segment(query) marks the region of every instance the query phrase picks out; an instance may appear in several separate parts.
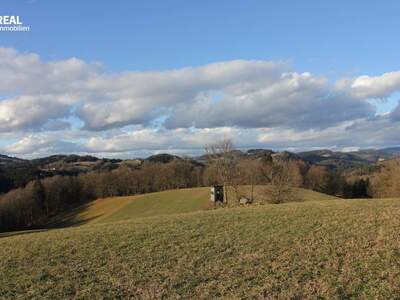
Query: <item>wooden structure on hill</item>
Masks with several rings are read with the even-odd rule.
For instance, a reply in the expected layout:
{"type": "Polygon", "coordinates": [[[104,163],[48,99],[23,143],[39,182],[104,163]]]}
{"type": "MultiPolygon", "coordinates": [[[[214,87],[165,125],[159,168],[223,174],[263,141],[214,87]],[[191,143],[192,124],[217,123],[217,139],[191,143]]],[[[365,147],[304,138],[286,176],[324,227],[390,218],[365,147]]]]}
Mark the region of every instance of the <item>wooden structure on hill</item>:
{"type": "Polygon", "coordinates": [[[219,185],[218,185],[211,187],[211,189],[210,200],[215,203],[223,203],[224,201],[224,190],[223,186],[219,185]]]}

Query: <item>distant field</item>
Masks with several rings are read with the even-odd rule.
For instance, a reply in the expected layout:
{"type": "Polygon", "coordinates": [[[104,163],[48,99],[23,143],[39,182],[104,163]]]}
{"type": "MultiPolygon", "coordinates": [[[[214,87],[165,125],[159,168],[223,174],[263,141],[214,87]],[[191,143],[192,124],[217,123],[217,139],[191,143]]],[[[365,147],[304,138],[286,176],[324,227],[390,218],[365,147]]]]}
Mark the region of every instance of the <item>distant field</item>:
{"type": "MultiPolygon", "coordinates": [[[[80,299],[119,298],[158,299],[162,298],[207,299],[220,297],[229,299],[246,298],[294,299],[305,298],[346,299],[351,298],[388,299],[400,294],[400,200],[340,200],[296,202],[278,205],[266,205],[238,208],[222,209],[140,218],[132,218],[128,221],[110,222],[123,219],[125,215],[119,209],[102,220],[110,223],[97,224],[89,223],[84,226],[21,234],[0,238],[0,299],[49,299],[72,298],[80,299]]],[[[138,199],[120,205],[128,209],[138,199]]],[[[203,202],[199,201],[197,209],[201,209],[203,202]]],[[[197,194],[200,200],[202,193],[200,189],[197,194]]]]}
{"type": "MultiPolygon", "coordinates": [[[[127,197],[119,197],[100,199],[82,207],[64,216],[61,223],[74,225],[75,224],[90,224],[111,222],[148,217],[193,212],[212,208],[210,200],[210,190],[207,186],[206,188],[197,188],[174,190],[127,197]]],[[[331,200],[336,198],[331,196],[304,189],[294,189],[293,196],[293,201],[331,200]]],[[[254,193],[256,200],[265,198],[265,189],[261,186],[256,186],[254,193]]],[[[251,192],[249,187],[242,187],[240,192],[247,195],[251,192]]]]}

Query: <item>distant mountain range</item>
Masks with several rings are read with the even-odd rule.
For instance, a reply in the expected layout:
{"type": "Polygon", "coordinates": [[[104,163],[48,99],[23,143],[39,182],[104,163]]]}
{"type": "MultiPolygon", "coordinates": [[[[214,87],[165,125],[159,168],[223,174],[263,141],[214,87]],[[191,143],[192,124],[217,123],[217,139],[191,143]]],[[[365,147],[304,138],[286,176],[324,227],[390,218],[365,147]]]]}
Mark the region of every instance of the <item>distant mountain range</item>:
{"type": "MultiPolygon", "coordinates": [[[[29,160],[4,155],[0,155],[0,193],[24,185],[28,182],[36,178],[42,178],[57,175],[75,175],[88,172],[113,170],[121,167],[136,168],[140,167],[144,163],[167,163],[181,158],[177,156],[169,154],[156,154],[144,159],[114,159],[98,158],[93,156],[65,155],[54,155],[46,157],[29,160]]],[[[400,147],[377,149],[379,150],[371,149],[349,152],[345,152],[326,150],[318,150],[295,153],[286,151],[277,152],[267,149],[251,149],[246,151],[234,150],[235,155],[242,157],[259,158],[270,154],[274,159],[289,160],[302,160],[308,163],[325,166],[331,169],[338,170],[346,170],[395,158],[400,156],[400,147]]],[[[194,164],[204,164],[207,158],[204,154],[203,156],[188,158],[194,164]]]]}
{"type": "Polygon", "coordinates": [[[319,150],[296,153],[299,157],[314,164],[323,165],[327,166],[334,169],[344,169],[383,161],[395,158],[400,155],[400,146],[395,148],[376,149],[369,149],[350,152],[345,152],[325,150],[319,150]]]}
{"type": "MultiPolygon", "coordinates": [[[[379,162],[395,158],[400,156],[400,147],[392,147],[394,148],[376,149],[369,149],[350,152],[333,151],[325,149],[301,152],[296,153],[287,151],[277,152],[267,149],[252,149],[245,151],[241,151],[235,150],[236,155],[252,157],[261,157],[267,155],[272,155],[273,158],[285,160],[301,160],[313,164],[322,165],[330,168],[331,169],[347,169],[360,166],[379,162]]],[[[197,159],[201,161],[205,160],[207,156],[202,156],[197,159]]]]}
{"type": "MultiPolygon", "coordinates": [[[[56,155],[28,160],[0,154],[0,170],[5,167],[16,167],[27,166],[36,167],[43,171],[51,171],[62,170],[74,173],[75,172],[95,170],[104,170],[113,169],[125,163],[131,164],[133,162],[140,164],[146,161],[156,163],[167,163],[175,159],[181,159],[179,156],[163,153],[150,156],[143,159],[139,158],[131,159],[117,159],[99,158],[87,155],[83,156],[73,154],[69,155],[56,155]]],[[[333,167],[344,166],[356,166],[362,164],[374,163],[395,158],[400,156],[400,147],[392,147],[381,149],[369,149],[349,152],[333,151],[325,149],[301,152],[296,153],[287,151],[276,152],[269,149],[251,149],[246,151],[234,150],[235,154],[239,156],[256,157],[261,157],[267,155],[271,155],[279,159],[300,159],[315,164],[324,165],[333,167]]],[[[207,156],[204,155],[190,159],[201,162],[206,160],[207,156]]]]}

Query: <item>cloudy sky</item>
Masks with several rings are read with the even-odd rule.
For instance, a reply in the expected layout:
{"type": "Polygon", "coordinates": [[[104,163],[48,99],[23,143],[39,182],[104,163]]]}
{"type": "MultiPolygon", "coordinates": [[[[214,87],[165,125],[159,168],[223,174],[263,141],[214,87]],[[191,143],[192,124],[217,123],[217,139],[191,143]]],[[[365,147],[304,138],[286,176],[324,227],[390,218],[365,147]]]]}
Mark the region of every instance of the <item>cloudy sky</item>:
{"type": "Polygon", "coordinates": [[[400,123],[400,69],[398,31],[400,23],[396,13],[400,7],[395,1],[383,1],[380,6],[368,1],[339,1],[333,5],[312,0],[301,6],[290,1],[272,5],[272,1],[222,1],[215,5],[213,1],[199,3],[188,1],[151,1],[145,4],[133,1],[119,1],[105,5],[88,1],[84,6],[76,0],[57,6],[51,1],[29,0],[0,3],[2,14],[20,15],[24,24],[31,27],[30,33],[0,32],[0,153],[23,157],[38,157],[56,153],[87,153],[100,156],[128,158],[163,152],[186,154],[201,153],[204,145],[223,138],[231,138],[237,147],[300,150],[322,148],[349,150],[360,148],[398,146],[400,123]]]}

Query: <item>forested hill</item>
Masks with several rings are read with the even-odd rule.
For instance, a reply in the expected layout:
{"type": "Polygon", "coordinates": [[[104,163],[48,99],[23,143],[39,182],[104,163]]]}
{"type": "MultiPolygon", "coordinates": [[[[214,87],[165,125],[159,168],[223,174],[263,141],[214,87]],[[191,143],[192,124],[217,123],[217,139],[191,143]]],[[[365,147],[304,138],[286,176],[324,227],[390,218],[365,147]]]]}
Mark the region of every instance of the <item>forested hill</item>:
{"type": "MultiPolygon", "coordinates": [[[[24,186],[33,179],[50,177],[56,175],[76,175],[96,171],[108,171],[120,168],[138,168],[145,163],[166,163],[176,160],[183,159],[177,156],[168,154],[157,154],[143,159],[139,158],[127,159],[117,159],[99,158],[88,155],[56,155],[29,160],[4,155],[0,155],[0,193],[6,192],[12,189],[24,186]]],[[[332,170],[346,170],[387,160],[397,157],[400,153],[400,147],[375,150],[371,149],[352,152],[344,152],[325,150],[319,150],[296,153],[285,151],[281,152],[277,152],[267,149],[252,149],[245,151],[235,150],[236,155],[242,157],[250,157],[255,158],[267,155],[271,155],[277,159],[290,160],[301,160],[310,164],[325,166],[332,170]]],[[[193,164],[204,164],[206,160],[206,156],[193,157],[189,159],[193,164]]]]}

